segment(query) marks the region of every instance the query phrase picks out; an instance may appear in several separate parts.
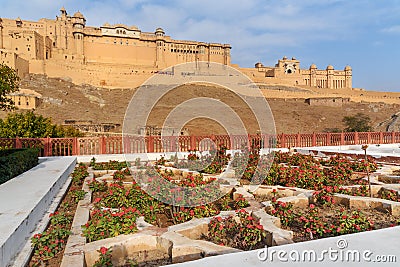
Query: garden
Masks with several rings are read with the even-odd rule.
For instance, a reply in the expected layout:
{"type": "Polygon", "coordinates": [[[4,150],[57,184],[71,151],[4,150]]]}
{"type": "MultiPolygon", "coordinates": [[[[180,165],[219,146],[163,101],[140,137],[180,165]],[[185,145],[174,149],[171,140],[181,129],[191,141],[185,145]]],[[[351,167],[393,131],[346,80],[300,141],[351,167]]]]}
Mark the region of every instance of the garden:
{"type": "Polygon", "coordinates": [[[396,176],[400,168],[376,163],[372,157],[362,160],[340,155],[326,157],[278,152],[262,156],[257,148],[244,149],[231,155],[223,145],[216,150],[206,154],[193,150],[183,159],[173,156],[168,159],[161,157],[155,161],[143,161],[139,159],[130,163],[114,161],[98,162],[93,158],[90,163],[78,165],[72,175],[72,185],[57,212],[51,215],[51,223],[45,232],[36,234],[32,239],[34,251],[30,266],[59,266],[63,256],[63,251],[72,233],[68,230],[73,219],[73,213],[80,201],[89,193],[91,203],[86,208],[90,216],[78,234],[86,239],[83,248],[86,266],[156,266],[196,259],[208,256],[285,244],[360,232],[400,225],[400,210],[399,183],[392,183],[387,177],[396,176]]]}

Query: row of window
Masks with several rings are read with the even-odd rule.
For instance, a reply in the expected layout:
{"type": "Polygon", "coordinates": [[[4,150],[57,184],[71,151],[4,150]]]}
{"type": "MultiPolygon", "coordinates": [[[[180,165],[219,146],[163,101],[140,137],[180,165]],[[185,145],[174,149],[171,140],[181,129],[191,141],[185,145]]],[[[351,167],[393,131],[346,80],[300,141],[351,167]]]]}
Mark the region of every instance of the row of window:
{"type": "Polygon", "coordinates": [[[178,53],[184,53],[195,54],[202,53],[197,50],[193,51],[195,50],[187,50],[175,49],[171,49],[171,52],[178,53]]]}
{"type": "MultiPolygon", "coordinates": [[[[205,53],[203,49],[203,51],[193,50],[188,50],[174,49],[169,50],[174,53],[178,53],[193,54],[203,54],[205,53]]],[[[224,53],[222,52],[210,52],[210,54],[217,55],[224,55],[224,53]]]]}

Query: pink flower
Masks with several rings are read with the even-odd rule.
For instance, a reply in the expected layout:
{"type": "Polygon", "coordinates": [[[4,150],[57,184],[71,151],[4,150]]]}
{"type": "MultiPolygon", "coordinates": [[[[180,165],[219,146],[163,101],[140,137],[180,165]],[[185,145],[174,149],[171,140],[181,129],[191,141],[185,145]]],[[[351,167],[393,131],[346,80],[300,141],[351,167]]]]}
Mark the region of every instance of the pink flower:
{"type": "Polygon", "coordinates": [[[309,208],[310,207],[312,209],[316,208],[315,207],[315,205],[314,204],[310,204],[309,208]]]}
{"type": "Polygon", "coordinates": [[[100,250],[101,254],[105,255],[108,250],[106,247],[101,247],[100,250]]]}

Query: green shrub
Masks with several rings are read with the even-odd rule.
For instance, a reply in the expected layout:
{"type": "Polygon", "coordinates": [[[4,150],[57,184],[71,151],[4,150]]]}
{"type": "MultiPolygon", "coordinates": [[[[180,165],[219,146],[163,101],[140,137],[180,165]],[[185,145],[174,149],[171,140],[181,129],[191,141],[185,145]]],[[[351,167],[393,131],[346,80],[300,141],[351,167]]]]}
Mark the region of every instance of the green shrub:
{"type": "Polygon", "coordinates": [[[0,184],[4,183],[22,173],[30,169],[38,164],[38,155],[39,151],[35,148],[31,148],[27,149],[16,149],[0,150],[0,184]]]}

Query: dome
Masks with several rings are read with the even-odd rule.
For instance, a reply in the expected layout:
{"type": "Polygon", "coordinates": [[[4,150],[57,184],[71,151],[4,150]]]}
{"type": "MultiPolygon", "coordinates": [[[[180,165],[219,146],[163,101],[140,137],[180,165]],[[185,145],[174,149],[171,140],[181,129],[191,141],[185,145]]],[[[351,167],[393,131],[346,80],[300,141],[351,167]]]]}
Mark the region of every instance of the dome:
{"type": "Polygon", "coordinates": [[[155,33],[160,33],[164,34],[165,33],[163,29],[159,27],[159,29],[158,27],[155,31],[155,33]]]}
{"type": "Polygon", "coordinates": [[[285,56],[284,55],[283,60],[287,60],[287,57],[285,56]]]}
{"type": "Polygon", "coordinates": [[[345,71],[349,70],[353,70],[352,69],[348,64],[344,69],[345,71]]]}
{"type": "Polygon", "coordinates": [[[310,69],[317,69],[317,66],[314,64],[313,63],[310,67],[310,69]]]}
{"type": "Polygon", "coordinates": [[[73,17],[78,18],[84,19],[84,18],[83,14],[78,11],[73,15],[73,17]]]}
{"type": "Polygon", "coordinates": [[[328,65],[326,69],[329,70],[334,70],[334,67],[332,65],[328,65]]]}
{"type": "Polygon", "coordinates": [[[65,10],[64,6],[59,10],[62,12],[66,12],[66,8],[65,10]]]}

